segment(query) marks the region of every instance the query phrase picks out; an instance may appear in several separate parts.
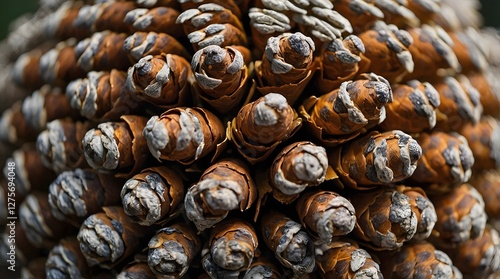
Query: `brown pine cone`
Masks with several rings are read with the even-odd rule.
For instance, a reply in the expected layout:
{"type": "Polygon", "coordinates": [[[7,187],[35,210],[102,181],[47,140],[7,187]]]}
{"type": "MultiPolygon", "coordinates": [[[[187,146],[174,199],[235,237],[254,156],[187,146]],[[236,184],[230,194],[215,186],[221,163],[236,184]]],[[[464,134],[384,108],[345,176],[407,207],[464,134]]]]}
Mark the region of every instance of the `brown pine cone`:
{"type": "Polygon", "coordinates": [[[487,277],[490,275],[499,271],[500,271],[500,237],[498,232],[488,225],[485,229],[483,234],[474,239],[470,239],[453,249],[443,249],[449,255],[453,262],[463,273],[471,278],[497,278],[495,277],[487,277]]]}
{"type": "Polygon", "coordinates": [[[374,132],[348,143],[342,145],[332,151],[329,155],[329,164],[335,172],[334,178],[339,178],[342,185],[350,187],[354,189],[360,190],[373,188],[379,185],[385,185],[402,181],[411,176],[420,164],[418,162],[424,152],[418,143],[410,136],[398,130],[393,130],[385,133],[374,132]]]}
{"type": "Polygon", "coordinates": [[[48,200],[51,210],[53,216],[59,220],[67,222],[77,227],[89,216],[101,211],[102,206],[110,206],[119,205],[121,201],[119,195],[120,190],[125,180],[117,178],[110,174],[103,174],[91,169],[77,169],[76,170],[61,172],[54,181],[50,184],[49,189],[48,200]]]}
{"type": "Polygon", "coordinates": [[[430,243],[423,241],[413,242],[403,245],[400,250],[393,255],[389,256],[380,256],[381,264],[384,277],[388,279],[394,278],[420,278],[424,279],[439,278],[460,279],[462,278],[462,274],[458,268],[454,266],[449,256],[445,253],[437,249],[430,243]]]}
{"type": "Polygon", "coordinates": [[[105,71],[97,72],[93,71],[88,73],[86,78],[73,80],[66,88],[66,96],[70,103],[72,108],[78,110],[80,114],[88,119],[102,122],[109,121],[118,121],[123,114],[131,114],[136,111],[140,105],[134,94],[125,88],[127,73],[114,69],[109,72],[105,71]]]}
{"type": "Polygon", "coordinates": [[[486,224],[487,216],[485,210],[485,205],[481,194],[469,184],[465,183],[446,194],[431,196],[431,199],[435,207],[438,219],[430,239],[438,248],[457,247],[470,239],[474,239],[482,235],[486,224]]]}
{"type": "Polygon", "coordinates": [[[423,188],[427,191],[433,191],[442,193],[451,191],[454,188],[468,181],[472,173],[472,167],[475,161],[471,150],[466,139],[462,135],[455,133],[446,133],[438,131],[428,133],[422,133],[418,136],[417,141],[422,150],[422,155],[413,174],[410,178],[411,183],[419,186],[423,188]]]}
{"type": "Polygon", "coordinates": [[[251,7],[248,14],[250,21],[250,25],[252,38],[252,42],[254,46],[253,55],[255,57],[262,57],[263,52],[265,49],[267,42],[270,37],[276,37],[283,33],[290,32],[292,23],[286,14],[270,9],[264,9],[256,7],[251,7]]]}
{"type": "Polygon", "coordinates": [[[278,145],[283,141],[289,138],[300,129],[302,121],[298,116],[294,109],[288,104],[286,99],[282,95],[275,93],[271,93],[243,106],[229,125],[228,129],[228,137],[236,146],[240,154],[248,161],[252,164],[265,160],[278,145]]]}
{"type": "Polygon", "coordinates": [[[299,198],[300,193],[304,191],[307,187],[319,186],[325,179],[328,166],[328,160],[326,151],[323,147],[315,145],[311,142],[302,142],[298,141],[286,146],[274,159],[269,171],[268,177],[274,198],[283,203],[288,204],[299,198]]]}
{"type": "Polygon", "coordinates": [[[486,170],[488,171],[478,172],[474,173],[469,183],[481,194],[485,204],[485,211],[488,216],[489,220],[493,222],[500,220],[500,203],[498,202],[500,199],[500,173],[496,170],[486,170]]]}
{"type": "Polygon", "coordinates": [[[123,49],[132,63],[136,63],[143,57],[150,55],[159,55],[163,53],[181,56],[187,60],[191,60],[191,55],[181,43],[175,38],[165,33],[147,32],[143,32],[137,31],[126,38],[123,44],[123,49]]]}
{"type": "Polygon", "coordinates": [[[176,0],[135,0],[136,4],[141,7],[151,8],[154,7],[162,7],[162,6],[166,7],[170,7],[180,10],[180,3],[176,0]]]}
{"type": "Polygon", "coordinates": [[[123,268],[120,273],[116,275],[115,279],[129,279],[133,278],[148,279],[157,279],[157,278],[156,274],[152,271],[147,262],[147,258],[145,259],[138,260],[134,258],[134,261],[133,261],[123,268]]]}
{"type": "Polygon", "coordinates": [[[89,128],[91,124],[87,122],[79,122],[67,118],[63,119],[57,119],[52,121],[47,124],[47,129],[39,134],[36,143],[36,148],[41,156],[43,165],[57,172],[63,171],[80,167],[86,167],[87,163],[85,160],[82,142],[85,131],[89,128]]]}
{"type": "Polygon", "coordinates": [[[177,161],[184,164],[189,164],[201,158],[216,149],[224,139],[225,135],[225,131],[222,123],[220,119],[206,109],[195,107],[190,108],[186,107],[178,107],[167,110],[159,116],[154,116],[150,118],[143,131],[150,152],[155,158],[170,161],[177,161]]]}
{"type": "Polygon", "coordinates": [[[60,240],[58,244],[51,249],[47,257],[45,265],[46,278],[90,278],[90,269],[87,264],[84,256],[80,248],[80,244],[75,235],[60,240]]]}
{"type": "Polygon", "coordinates": [[[385,16],[381,9],[375,5],[375,1],[365,0],[337,0],[334,5],[334,9],[344,16],[352,25],[353,30],[355,34],[361,33],[367,30],[372,24],[378,20],[383,20],[385,16]]]}
{"type": "Polygon", "coordinates": [[[189,101],[190,84],[192,83],[193,75],[188,62],[182,57],[172,54],[167,54],[163,53],[155,56],[148,55],[140,59],[136,64],[129,68],[127,78],[127,89],[137,95],[137,97],[145,101],[153,104],[159,108],[164,110],[184,105],[189,101]]]}
{"type": "Polygon", "coordinates": [[[260,257],[254,258],[250,266],[241,279],[251,279],[255,278],[270,279],[279,279],[283,278],[281,270],[278,267],[274,262],[274,261],[269,258],[262,256],[258,256],[260,257]]]}
{"type": "Polygon", "coordinates": [[[76,54],[76,41],[72,38],[65,41],[60,42],[52,49],[43,54],[40,58],[38,68],[34,69],[39,71],[42,77],[42,80],[47,84],[64,87],[69,82],[74,79],[81,78],[85,76],[86,71],[79,66],[76,54]]]}
{"type": "Polygon", "coordinates": [[[126,215],[121,206],[109,206],[107,207],[102,207],[101,212],[89,216],[82,224],[78,233],[77,237],[80,244],[80,248],[86,259],[87,263],[90,267],[99,266],[106,269],[110,269],[118,265],[126,259],[140,250],[143,246],[145,240],[150,237],[151,228],[141,226],[131,221],[129,217],[126,215]]]}
{"type": "Polygon", "coordinates": [[[220,113],[227,113],[240,106],[242,100],[248,93],[251,73],[245,62],[245,56],[250,56],[250,51],[244,47],[240,46],[233,46],[222,48],[216,45],[211,45],[199,50],[195,53],[191,62],[191,67],[196,81],[193,85],[194,92],[216,110],[220,113]]]}
{"type": "Polygon", "coordinates": [[[238,19],[241,19],[247,8],[249,4],[249,0],[183,0],[179,1],[182,12],[191,9],[197,9],[201,5],[207,3],[211,3],[219,5],[225,8],[230,10],[238,19]]]}
{"type": "Polygon", "coordinates": [[[244,211],[249,209],[257,197],[257,189],[250,174],[249,168],[241,161],[234,159],[225,159],[214,164],[204,171],[199,181],[189,188],[185,196],[184,205],[186,212],[187,218],[193,222],[199,231],[210,228],[222,220],[227,216],[229,211],[236,210],[244,211]]]}
{"type": "Polygon", "coordinates": [[[81,28],[76,27],[74,23],[84,3],[80,1],[68,1],[61,4],[53,13],[44,23],[45,35],[49,38],[56,38],[64,40],[75,37],[78,40],[91,36],[92,32],[90,29],[79,27],[81,28]]]}
{"type": "Polygon", "coordinates": [[[321,278],[328,279],[346,279],[363,278],[380,279],[384,278],[381,273],[379,265],[371,256],[367,251],[359,247],[357,243],[349,239],[345,239],[341,238],[331,243],[323,243],[316,246],[316,261],[321,278]]]}
{"type": "Polygon", "coordinates": [[[45,83],[42,76],[43,73],[40,70],[40,60],[43,55],[51,48],[45,50],[46,47],[38,48],[34,49],[19,56],[15,62],[12,71],[12,78],[15,83],[19,86],[27,87],[29,89],[34,90],[39,88],[45,83]]]}
{"type": "Polygon", "coordinates": [[[93,33],[106,30],[117,32],[123,32],[127,33],[131,31],[130,26],[123,23],[124,20],[128,12],[138,7],[134,3],[129,1],[121,2],[120,1],[116,2],[111,2],[98,3],[91,5],[86,5],[81,8],[76,18],[72,24],[75,29],[80,30],[80,29],[87,30],[93,33]]]}
{"type": "Polygon", "coordinates": [[[283,95],[292,106],[302,93],[309,82],[312,78],[317,67],[313,54],[315,50],[315,45],[311,38],[306,36],[299,32],[294,33],[285,33],[275,37],[270,37],[267,42],[261,64],[256,64],[257,86],[257,90],[264,95],[271,93],[278,93],[283,95]]]}
{"type": "Polygon", "coordinates": [[[325,94],[338,88],[345,81],[353,80],[359,73],[359,66],[358,64],[361,60],[360,55],[365,52],[365,47],[362,41],[355,35],[350,35],[342,40],[340,39],[335,39],[331,42],[328,45],[321,55],[320,71],[315,78],[314,83],[321,94],[325,94]]]}
{"type": "Polygon", "coordinates": [[[490,116],[483,116],[479,122],[475,124],[468,122],[457,131],[466,138],[475,160],[473,167],[473,170],[478,172],[484,170],[500,168],[500,125],[497,119],[490,116]]]}
{"type": "Polygon", "coordinates": [[[182,278],[190,266],[192,261],[201,249],[201,242],[199,237],[187,224],[174,224],[165,227],[156,232],[149,242],[148,247],[148,264],[153,272],[157,275],[157,278],[182,278]]]}
{"type": "Polygon", "coordinates": [[[202,251],[202,264],[205,271],[209,274],[211,278],[238,278],[236,277],[229,277],[228,275],[238,274],[242,271],[246,270],[250,267],[253,260],[256,256],[258,243],[258,239],[255,231],[251,224],[239,219],[229,219],[215,225],[211,232],[206,251],[202,251]]]}
{"type": "Polygon", "coordinates": [[[261,222],[261,232],[265,243],[270,250],[275,253],[276,257],[283,266],[292,270],[294,274],[297,278],[313,271],[315,266],[314,249],[314,245],[313,241],[299,223],[296,222],[277,211],[270,211],[263,215],[261,222]]]}
{"type": "Polygon", "coordinates": [[[139,8],[129,11],[125,16],[122,24],[129,26],[129,30],[133,30],[147,32],[166,33],[176,38],[179,38],[184,35],[183,31],[175,24],[180,12],[174,8],[166,7],[156,7],[149,9],[143,8],[139,8]]]}
{"type": "Polygon", "coordinates": [[[500,95],[496,86],[496,76],[491,72],[484,73],[471,73],[466,76],[472,86],[477,89],[479,93],[480,101],[483,107],[483,115],[490,115],[496,117],[500,116],[500,95]]]}
{"type": "Polygon", "coordinates": [[[31,127],[28,121],[27,115],[23,114],[22,109],[22,102],[23,101],[19,100],[10,107],[3,111],[0,120],[0,141],[11,144],[19,145],[26,142],[31,142],[37,138],[37,131],[31,127]]]}
{"type": "Polygon", "coordinates": [[[25,266],[21,267],[20,278],[30,278],[39,279],[46,278],[45,275],[46,277],[45,265],[47,258],[46,256],[42,256],[31,261],[25,266]]]}
{"type": "Polygon", "coordinates": [[[408,85],[402,84],[393,86],[393,100],[385,106],[386,110],[386,118],[379,126],[382,130],[387,131],[396,129],[400,129],[404,132],[409,133],[417,133],[434,128],[437,120],[436,111],[440,104],[440,95],[430,83],[424,82],[422,83],[417,80],[408,81],[408,85]]]}
{"type": "Polygon", "coordinates": [[[355,210],[353,206],[347,199],[335,192],[329,191],[314,191],[302,194],[296,205],[296,210],[302,224],[310,233],[314,237],[322,242],[329,243],[333,242],[338,236],[346,235],[352,231],[356,223],[356,219],[355,210]]]}
{"type": "Polygon", "coordinates": [[[165,166],[146,168],[131,178],[124,184],[120,195],[124,210],[131,220],[145,226],[151,226],[154,224],[164,224],[177,212],[178,206],[184,197],[184,183],[181,177],[175,170],[165,166]]]}
{"type": "Polygon", "coordinates": [[[117,174],[125,177],[129,177],[145,167],[150,157],[147,150],[147,143],[146,138],[142,133],[146,126],[147,118],[141,116],[129,115],[123,115],[120,122],[106,122],[99,124],[96,128],[88,130],[82,140],[83,148],[83,152],[88,165],[97,170],[104,171],[117,171],[117,174]]]}
{"type": "Polygon", "coordinates": [[[354,228],[353,233],[357,238],[365,242],[367,246],[375,250],[394,250],[401,247],[406,242],[410,241],[414,236],[417,230],[418,224],[418,220],[416,212],[419,213],[417,208],[413,208],[410,196],[390,188],[381,188],[373,191],[358,193],[351,195],[350,200],[355,209],[357,222],[354,228]]]}
{"type": "Polygon", "coordinates": [[[188,40],[192,45],[194,50],[196,51],[210,45],[217,45],[221,47],[236,45],[247,46],[247,41],[246,34],[241,30],[237,27],[231,24],[227,23],[222,24],[218,23],[214,23],[205,27],[192,32],[187,35],[188,40]]]}
{"type": "Polygon", "coordinates": [[[487,67],[489,63],[486,59],[483,52],[478,44],[479,41],[472,33],[478,32],[469,27],[466,27],[469,29],[458,32],[449,32],[448,34],[453,42],[451,45],[454,53],[455,53],[462,68],[461,73],[464,74],[468,74],[472,72],[483,72],[487,67]]]}
{"type": "Polygon", "coordinates": [[[384,78],[372,73],[362,75],[360,80],[343,82],[338,89],[317,97],[313,96],[307,99],[299,109],[306,122],[306,126],[325,146],[334,146],[352,139],[361,133],[379,123],[385,119],[386,110],[384,106],[392,101],[393,95],[390,85],[384,78]]]}
{"type": "Polygon", "coordinates": [[[208,26],[215,23],[222,24],[227,23],[244,31],[243,26],[239,18],[234,15],[230,9],[225,8],[219,4],[211,3],[205,3],[207,4],[202,4],[195,8],[185,10],[177,17],[176,22],[178,24],[182,24],[184,32],[187,35],[195,31],[199,30],[208,26]]]}

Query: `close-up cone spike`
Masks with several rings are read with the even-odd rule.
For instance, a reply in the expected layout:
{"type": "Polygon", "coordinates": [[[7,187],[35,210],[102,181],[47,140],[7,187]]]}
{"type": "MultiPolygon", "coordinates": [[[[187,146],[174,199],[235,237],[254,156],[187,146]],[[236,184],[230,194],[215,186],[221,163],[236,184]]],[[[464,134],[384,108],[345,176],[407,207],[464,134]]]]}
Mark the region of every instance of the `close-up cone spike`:
{"type": "Polygon", "coordinates": [[[350,239],[341,238],[329,243],[323,243],[316,245],[316,260],[319,274],[321,278],[328,279],[349,279],[360,278],[383,279],[379,264],[367,251],[359,247],[357,243],[350,239]]]}
{"type": "Polygon", "coordinates": [[[303,226],[321,243],[330,243],[340,236],[346,235],[352,231],[356,223],[356,219],[355,210],[351,202],[342,196],[335,192],[329,191],[313,191],[301,195],[296,205],[297,213],[303,226]]]}
{"type": "Polygon", "coordinates": [[[373,73],[361,75],[359,79],[354,81],[345,81],[335,90],[318,97],[312,96],[305,100],[299,110],[300,114],[304,117],[306,128],[326,146],[333,146],[343,143],[356,137],[361,133],[383,121],[386,117],[386,112],[385,105],[393,101],[393,93],[389,82],[384,78],[373,73]]]}
{"type": "Polygon", "coordinates": [[[192,228],[185,224],[179,223],[178,224],[168,225],[158,230],[148,243],[148,257],[147,262],[151,269],[157,276],[157,278],[183,278],[183,276],[188,270],[193,260],[199,253],[201,249],[201,242],[200,237],[192,228]]]}
{"type": "Polygon", "coordinates": [[[193,85],[194,93],[202,99],[213,108],[220,113],[228,113],[239,107],[242,100],[247,97],[247,93],[249,89],[251,71],[245,62],[245,56],[250,56],[250,51],[246,48],[242,46],[229,46],[222,48],[216,45],[211,45],[201,49],[195,53],[191,62],[191,68],[194,74],[195,81],[193,85]]]}
{"type": "Polygon", "coordinates": [[[261,63],[256,64],[257,90],[264,95],[271,93],[278,93],[284,96],[291,106],[301,95],[307,85],[313,77],[317,67],[313,54],[315,50],[315,45],[311,38],[299,32],[295,33],[287,33],[274,37],[270,37],[267,42],[261,63]]]}
{"type": "Polygon", "coordinates": [[[248,161],[253,164],[263,161],[269,157],[279,144],[295,134],[300,128],[302,124],[302,120],[293,108],[288,103],[286,99],[283,95],[275,93],[271,93],[243,106],[228,127],[228,136],[232,142],[236,145],[239,153],[248,161]]]}
{"type": "Polygon", "coordinates": [[[235,159],[224,159],[214,164],[204,171],[199,181],[188,189],[185,195],[184,206],[187,218],[195,224],[196,228],[200,231],[210,228],[225,218],[230,211],[238,210],[243,211],[250,209],[257,196],[257,189],[250,174],[249,168],[243,161],[235,159]]]}
{"type": "Polygon", "coordinates": [[[7,271],[7,277],[124,279],[141,278],[254,279],[383,278],[500,278],[499,236],[490,227],[500,230],[500,50],[500,32],[485,15],[496,10],[484,0],[37,0],[37,7],[9,23],[4,39],[0,38],[0,259],[8,269],[15,250],[15,272],[7,271]]]}
{"type": "Polygon", "coordinates": [[[418,162],[423,155],[423,150],[416,140],[407,134],[397,130],[381,133],[375,131],[363,137],[354,140],[332,150],[329,154],[329,163],[334,175],[329,174],[330,179],[338,178],[341,184],[354,189],[370,189],[378,186],[390,184],[403,181],[412,175],[420,163],[418,162]]]}
{"type": "Polygon", "coordinates": [[[123,185],[120,195],[124,211],[133,221],[145,226],[150,226],[154,224],[162,224],[168,221],[178,210],[178,206],[182,201],[184,197],[184,183],[180,175],[173,169],[166,166],[146,168],[128,180],[123,185]]]}
{"type": "Polygon", "coordinates": [[[278,211],[271,211],[264,214],[260,223],[262,236],[267,247],[273,252],[280,263],[287,268],[293,271],[294,278],[300,278],[313,271],[315,267],[315,255],[313,239],[307,233],[301,225],[278,211]]]}

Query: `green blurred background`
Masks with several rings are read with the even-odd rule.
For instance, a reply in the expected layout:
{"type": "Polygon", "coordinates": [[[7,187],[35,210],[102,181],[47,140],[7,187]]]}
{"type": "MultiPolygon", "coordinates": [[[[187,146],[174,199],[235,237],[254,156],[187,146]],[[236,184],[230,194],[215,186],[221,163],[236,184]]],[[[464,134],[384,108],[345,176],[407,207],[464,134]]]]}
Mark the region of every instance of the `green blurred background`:
{"type": "MultiPolygon", "coordinates": [[[[4,38],[7,32],[9,23],[14,19],[20,15],[27,12],[31,12],[35,11],[38,4],[38,0],[18,0],[14,1],[10,0],[0,0],[0,38],[4,38]]],[[[482,0],[482,8],[481,10],[485,18],[485,25],[492,26],[500,28],[500,0],[482,0]]]]}

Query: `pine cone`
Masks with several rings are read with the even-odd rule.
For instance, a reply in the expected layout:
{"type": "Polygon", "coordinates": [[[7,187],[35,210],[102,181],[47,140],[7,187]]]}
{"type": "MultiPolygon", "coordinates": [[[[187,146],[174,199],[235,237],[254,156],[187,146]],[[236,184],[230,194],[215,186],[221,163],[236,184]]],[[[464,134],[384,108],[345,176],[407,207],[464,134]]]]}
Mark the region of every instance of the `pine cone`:
{"type": "Polygon", "coordinates": [[[264,279],[278,279],[283,278],[280,270],[272,260],[263,256],[259,256],[252,261],[252,263],[242,278],[243,279],[261,278],[264,279]]]}
{"type": "Polygon", "coordinates": [[[177,212],[178,206],[184,197],[184,183],[181,177],[175,170],[165,166],[155,167],[145,169],[131,178],[124,184],[120,194],[124,210],[131,220],[145,226],[150,226],[154,224],[164,224],[177,212]]]}
{"type": "Polygon", "coordinates": [[[84,154],[87,162],[92,168],[102,171],[118,171],[121,176],[128,177],[132,174],[136,173],[146,165],[149,158],[147,150],[146,138],[142,134],[143,129],[145,128],[147,119],[141,116],[127,115],[123,115],[120,122],[106,122],[99,124],[96,128],[88,130],[82,140],[84,154]]]}
{"type": "Polygon", "coordinates": [[[241,161],[233,159],[228,159],[217,162],[204,171],[199,181],[189,188],[185,196],[184,205],[188,219],[194,223],[199,231],[210,228],[228,216],[229,211],[236,210],[245,211],[249,209],[257,197],[257,189],[250,174],[248,167],[241,161]]]}
{"type": "Polygon", "coordinates": [[[281,213],[274,211],[270,211],[265,214],[261,221],[261,232],[265,243],[270,250],[274,252],[276,257],[283,266],[293,270],[294,275],[299,278],[307,273],[311,273],[315,267],[314,250],[314,245],[313,241],[299,223],[292,220],[281,213]]]}
{"type": "Polygon", "coordinates": [[[213,114],[202,108],[196,107],[190,108],[182,107],[178,107],[167,110],[159,116],[154,116],[150,118],[145,127],[143,133],[150,151],[155,158],[170,161],[177,161],[184,164],[189,164],[197,160],[215,150],[224,139],[225,133],[222,122],[213,114]]]}
{"type": "Polygon", "coordinates": [[[165,227],[156,232],[149,242],[148,247],[148,264],[153,272],[157,275],[158,278],[181,278],[187,271],[196,255],[201,251],[201,243],[197,234],[188,226],[184,224],[174,224],[165,227]]]}
{"type": "Polygon", "coordinates": [[[249,0],[183,0],[179,1],[182,12],[191,9],[197,9],[201,5],[207,3],[211,3],[219,5],[225,8],[230,10],[238,19],[241,19],[243,15],[246,11],[249,4],[249,0]]]}
{"type": "Polygon", "coordinates": [[[0,119],[0,141],[6,143],[15,144],[19,145],[25,142],[29,142],[35,140],[37,136],[37,131],[31,127],[26,116],[22,111],[22,101],[17,101],[9,108],[4,111],[3,112],[0,119]]]}
{"type": "Polygon", "coordinates": [[[302,194],[296,205],[296,210],[302,224],[310,233],[313,236],[321,242],[330,243],[335,241],[336,237],[348,234],[353,230],[356,222],[355,210],[352,204],[345,198],[337,193],[330,191],[315,191],[302,194]]]}
{"type": "Polygon", "coordinates": [[[237,27],[234,26],[228,23],[223,24],[215,23],[198,30],[192,32],[187,35],[189,41],[192,45],[194,50],[197,51],[201,49],[210,45],[217,45],[223,47],[234,45],[239,45],[243,46],[247,45],[247,41],[245,33],[237,27]]]}
{"type": "Polygon", "coordinates": [[[344,279],[365,278],[382,279],[383,277],[380,270],[379,265],[366,250],[359,248],[359,245],[350,239],[340,239],[328,244],[324,243],[317,245],[316,261],[318,266],[320,276],[325,279],[344,279]]]}
{"type": "Polygon", "coordinates": [[[128,279],[132,278],[151,279],[155,279],[157,278],[156,274],[152,271],[147,262],[147,256],[142,256],[142,254],[138,254],[141,256],[140,260],[134,257],[134,261],[131,262],[124,267],[119,274],[116,275],[115,279],[128,279]]]}
{"type": "Polygon", "coordinates": [[[286,99],[282,95],[274,93],[270,93],[242,107],[228,127],[228,137],[237,147],[240,154],[248,161],[252,164],[265,160],[280,143],[293,135],[301,126],[302,121],[292,107],[288,104],[286,99]]]}
{"type": "Polygon", "coordinates": [[[19,56],[14,64],[12,71],[12,79],[17,85],[26,87],[31,90],[39,89],[44,83],[42,75],[43,74],[40,70],[40,58],[49,51],[42,48],[36,48],[19,56]]]}
{"type": "Polygon", "coordinates": [[[47,278],[90,278],[90,269],[87,264],[84,256],[80,249],[80,244],[76,237],[72,236],[60,240],[58,244],[51,249],[47,257],[45,265],[45,270],[47,278]]]}
{"type": "Polygon", "coordinates": [[[77,78],[81,78],[85,76],[86,71],[79,66],[78,63],[76,53],[76,42],[73,38],[60,42],[52,49],[43,54],[40,58],[38,67],[33,67],[33,70],[39,71],[44,82],[51,85],[64,87],[69,82],[77,78]]]}
{"type": "Polygon", "coordinates": [[[261,64],[256,65],[257,84],[258,82],[257,90],[264,95],[271,93],[278,93],[283,95],[292,106],[302,93],[309,82],[312,78],[317,67],[312,54],[315,50],[315,45],[311,38],[310,38],[298,32],[296,33],[285,33],[276,37],[269,38],[267,42],[261,64]]]}
{"type": "Polygon", "coordinates": [[[187,60],[190,60],[191,55],[181,43],[175,38],[165,33],[147,32],[143,32],[137,31],[126,38],[123,44],[123,49],[127,54],[130,61],[134,63],[138,62],[143,57],[150,55],[155,56],[163,53],[181,56],[187,60]]]}
{"type": "Polygon", "coordinates": [[[388,103],[392,102],[393,96],[392,90],[389,83],[383,77],[373,74],[362,75],[360,80],[343,82],[338,89],[318,97],[313,96],[307,99],[299,109],[300,112],[307,122],[306,126],[325,146],[333,146],[347,141],[359,135],[359,134],[381,122],[385,119],[386,110],[384,106],[388,103]]]}
{"type": "Polygon", "coordinates": [[[470,183],[481,195],[484,201],[485,205],[485,210],[488,217],[490,221],[495,222],[496,220],[500,220],[500,203],[498,202],[500,199],[500,173],[496,170],[489,170],[475,173],[474,174],[471,179],[470,183]]]}
{"type": "Polygon", "coordinates": [[[74,25],[75,20],[83,6],[83,2],[79,1],[70,1],[62,3],[57,9],[44,23],[45,35],[49,38],[56,38],[64,40],[68,39],[73,37],[79,40],[87,37],[91,36],[92,32],[90,29],[84,28],[79,28],[74,25]]]}
{"type": "Polygon", "coordinates": [[[358,190],[374,188],[378,185],[385,185],[402,181],[411,176],[418,167],[417,161],[425,154],[419,144],[410,136],[397,130],[382,133],[374,132],[343,145],[333,150],[329,155],[329,164],[335,172],[335,176],[340,179],[341,184],[358,190]]]}
{"type": "Polygon", "coordinates": [[[109,2],[97,3],[93,5],[86,5],[82,7],[73,22],[73,27],[78,30],[82,29],[84,30],[88,30],[93,33],[106,30],[117,32],[123,32],[127,33],[131,31],[130,26],[123,23],[127,13],[136,8],[136,5],[132,2],[125,1],[127,2],[109,2]]]}
{"type": "Polygon", "coordinates": [[[496,86],[495,75],[490,72],[486,72],[484,73],[472,73],[467,75],[467,79],[468,79],[472,87],[476,88],[479,93],[480,101],[483,107],[483,115],[490,115],[496,117],[498,117],[500,113],[500,95],[496,86]]]}
{"type": "Polygon", "coordinates": [[[207,4],[202,4],[195,8],[185,10],[177,17],[176,22],[178,24],[182,24],[184,32],[187,35],[195,31],[199,30],[208,26],[215,23],[220,24],[229,24],[243,31],[244,29],[242,24],[238,17],[235,16],[230,9],[225,8],[219,4],[211,3],[205,3],[207,4]]]}
{"type": "Polygon", "coordinates": [[[288,17],[284,14],[278,11],[270,9],[264,9],[256,7],[252,7],[249,11],[248,15],[250,19],[250,25],[252,38],[252,42],[254,46],[254,57],[262,57],[263,52],[265,49],[267,42],[270,37],[276,37],[283,33],[290,32],[292,23],[288,17]]]}
{"type": "Polygon", "coordinates": [[[182,30],[176,26],[176,20],[180,14],[178,10],[168,7],[155,7],[150,9],[140,8],[134,9],[128,12],[125,16],[122,23],[129,27],[130,30],[149,32],[166,33],[174,37],[179,38],[184,35],[182,30]]]}

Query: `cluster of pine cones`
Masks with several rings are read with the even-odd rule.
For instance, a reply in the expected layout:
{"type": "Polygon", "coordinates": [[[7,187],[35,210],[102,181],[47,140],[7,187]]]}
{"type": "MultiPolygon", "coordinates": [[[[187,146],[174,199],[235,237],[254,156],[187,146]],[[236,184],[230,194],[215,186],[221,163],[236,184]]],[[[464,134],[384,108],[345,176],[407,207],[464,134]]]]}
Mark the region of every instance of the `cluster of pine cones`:
{"type": "Polygon", "coordinates": [[[476,0],[157,0],[83,1],[42,0],[35,15],[17,20],[8,38],[0,44],[1,86],[0,151],[3,173],[0,191],[1,260],[8,263],[14,244],[16,267],[22,270],[22,278],[475,278],[498,278],[500,271],[500,82],[500,36],[497,29],[482,27],[476,0]]]}

